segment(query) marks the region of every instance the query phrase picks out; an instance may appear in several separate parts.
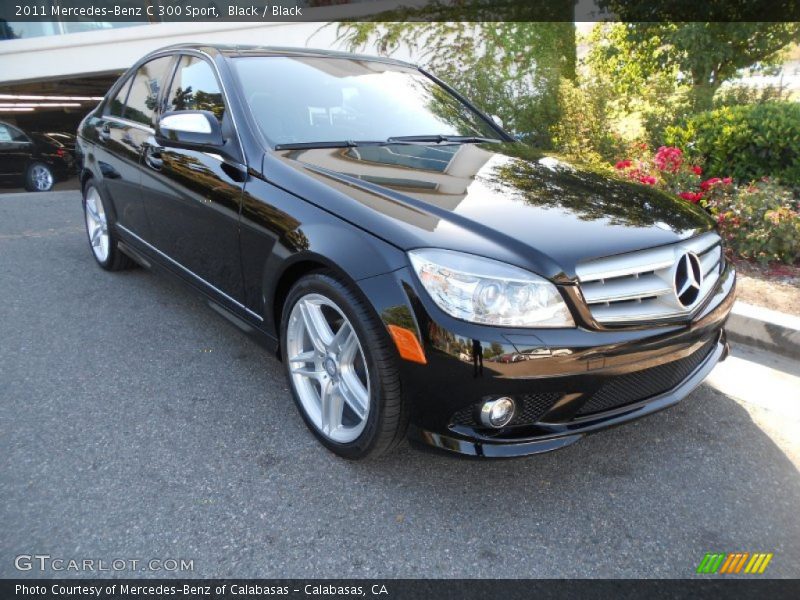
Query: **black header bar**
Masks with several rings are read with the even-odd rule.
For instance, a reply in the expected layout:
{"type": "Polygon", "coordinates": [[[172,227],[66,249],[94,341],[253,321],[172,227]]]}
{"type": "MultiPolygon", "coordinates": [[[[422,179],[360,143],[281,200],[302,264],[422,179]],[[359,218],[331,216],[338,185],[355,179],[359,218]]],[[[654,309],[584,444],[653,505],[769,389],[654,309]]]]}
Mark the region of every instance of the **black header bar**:
{"type": "Polygon", "coordinates": [[[579,21],[643,21],[745,22],[749,21],[778,22],[800,21],[800,3],[796,0],[632,0],[0,0],[0,22],[79,22],[219,22],[368,21],[458,21],[481,22],[512,21],[566,22],[579,21]]]}

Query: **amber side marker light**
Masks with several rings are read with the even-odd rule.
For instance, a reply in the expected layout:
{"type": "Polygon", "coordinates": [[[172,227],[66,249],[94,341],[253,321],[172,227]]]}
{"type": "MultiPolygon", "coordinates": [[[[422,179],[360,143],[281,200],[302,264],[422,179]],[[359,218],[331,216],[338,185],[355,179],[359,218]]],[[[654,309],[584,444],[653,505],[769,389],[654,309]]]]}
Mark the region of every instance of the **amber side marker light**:
{"type": "Polygon", "coordinates": [[[404,359],[421,364],[427,364],[427,362],[424,351],[419,342],[414,332],[408,329],[394,325],[388,325],[388,328],[401,357],[404,359]]]}

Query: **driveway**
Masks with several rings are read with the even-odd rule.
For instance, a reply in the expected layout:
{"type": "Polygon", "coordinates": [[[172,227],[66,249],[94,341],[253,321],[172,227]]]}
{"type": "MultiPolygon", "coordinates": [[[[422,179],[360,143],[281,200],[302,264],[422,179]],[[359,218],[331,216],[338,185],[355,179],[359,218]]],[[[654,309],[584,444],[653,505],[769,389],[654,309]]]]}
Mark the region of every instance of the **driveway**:
{"type": "Polygon", "coordinates": [[[767,576],[800,578],[800,476],[797,465],[800,430],[794,407],[800,400],[800,380],[790,364],[778,373],[774,357],[742,350],[733,355],[761,377],[757,403],[724,388],[729,376],[719,371],[717,389],[707,383],[674,408],[629,425],[594,435],[559,452],[522,459],[486,462],[420,452],[405,444],[388,457],[371,462],[346,462],[325,451],[306,430],[291,401],[280,363],[212,312],[198,296],[179,284],[141,269],[112,275],[94,265],[83,229],[78,191],[0,195],[0,520],[0,577],[72,575],[14,570],[15,555],[45,554],[66,559],[191,559],[196,577],[692,577],[705,552],[774,552],[767,576]]]}

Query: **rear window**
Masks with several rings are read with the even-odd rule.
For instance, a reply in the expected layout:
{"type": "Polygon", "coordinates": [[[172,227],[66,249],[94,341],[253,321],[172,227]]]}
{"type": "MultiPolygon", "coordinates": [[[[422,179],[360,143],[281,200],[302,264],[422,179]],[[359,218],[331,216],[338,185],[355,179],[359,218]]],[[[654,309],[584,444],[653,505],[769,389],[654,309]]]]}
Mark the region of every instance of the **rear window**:
{"type": "Polygon", "coordinates": [[[20,130],[10,125],[0,123],[0,142],[24,142],[29,141],[28,137],[20,130]]]}

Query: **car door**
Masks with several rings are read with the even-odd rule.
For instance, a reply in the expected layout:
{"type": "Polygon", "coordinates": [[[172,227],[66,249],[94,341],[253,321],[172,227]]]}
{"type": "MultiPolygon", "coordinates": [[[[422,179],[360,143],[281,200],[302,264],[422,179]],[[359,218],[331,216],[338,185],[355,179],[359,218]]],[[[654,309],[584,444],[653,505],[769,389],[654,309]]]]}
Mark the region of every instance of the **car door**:
{"type": "Polygon", "coordinates": [[[104,185],[114,207],[118,224],[146,240],[152,236],[141,192],[142,173],[140,167],[143,144],[153,133],[156,106],[164,83],[171,74],[175,56],[169,55],[153,59],[143,64],[120,86],[116,95],[106,107],[103,116],[98,122],[97,146],[95,152],[104,185]]]}
{"type": "Polygon", "coordinates": [[[220,121],[226,146],[215,151],[205,151],[160,145],[152,135],[146,145],[143,156],[142,195],[145,199],[147,212],[152,226],[153,244],[181,268],[242,305],[244,295],[240,259],[239,234],[239,214],[246,170],[240,163],[239,144],[217,75],[212,64],[200,56],[184,54],[180,57],[163,107],[163,111],[206,110],[213,112],[220,121]]]}
{"type": "Polygon", "coordinates": [[[34,146],[30,139],[21,131],[15,127],[5,123],[0,123],[0,176],[5,177],[23,176],[25,172],[32,156],[34,146]]]}

